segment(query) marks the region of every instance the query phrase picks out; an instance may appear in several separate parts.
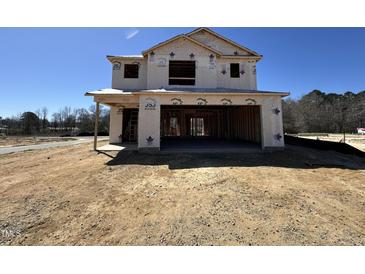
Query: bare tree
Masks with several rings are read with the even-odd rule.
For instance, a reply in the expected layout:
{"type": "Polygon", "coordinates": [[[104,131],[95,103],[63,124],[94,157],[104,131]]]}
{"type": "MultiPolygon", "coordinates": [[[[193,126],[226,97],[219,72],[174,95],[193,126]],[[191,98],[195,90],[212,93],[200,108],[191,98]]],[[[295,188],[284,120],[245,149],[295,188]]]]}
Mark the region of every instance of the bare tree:
{"type": "Polygon", "coordinates": [[[47,126],[47,119],[48,111],[47,107],[43,107],[41,111],[42,113],[42,127],[44,130],[47,126]]]}

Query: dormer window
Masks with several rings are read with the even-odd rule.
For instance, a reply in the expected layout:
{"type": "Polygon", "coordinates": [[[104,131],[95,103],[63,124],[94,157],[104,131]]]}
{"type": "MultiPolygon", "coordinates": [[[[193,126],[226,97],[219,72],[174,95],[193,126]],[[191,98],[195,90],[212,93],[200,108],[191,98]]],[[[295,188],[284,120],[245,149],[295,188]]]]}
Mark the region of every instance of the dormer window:
{"type": "Polygon", "coordinates": [[[138,64],[125,64],[124,67],[124,78],[138,78],[139,66],[138,64]]]}
{"type": "Polygon", "coordinates": [[[169,85],[195,85],[196,66],[195,61],[169,61],[169,85]]]}
{"type": "Polygon", "coordinates": [[[233,78],[239,78],[240,76],[240,74],[239,63],[231,63],[230,66],[230,77],[233,78]]]}

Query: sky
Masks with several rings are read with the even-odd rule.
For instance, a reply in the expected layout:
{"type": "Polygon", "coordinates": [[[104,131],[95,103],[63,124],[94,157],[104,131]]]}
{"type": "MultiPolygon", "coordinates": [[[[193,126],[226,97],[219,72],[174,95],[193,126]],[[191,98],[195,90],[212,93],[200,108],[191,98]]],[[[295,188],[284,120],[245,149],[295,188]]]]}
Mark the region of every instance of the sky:
{"type": "MultiPolygon", "coordinates": [[[[51,114],[64,106],[69,106],[73,108],[88,107],[93,104],[92,97],[84,97],[86,91],[111,87],[112,67],[105,55],[139,54],[146,49],[173,36],[193,30],[195,28],[0,28],[0,116],[7,117],[26,111],[33,111],[46,106],[51,114]]],[[[230,39],[265,56],[257,65],[258,90],[281,91],[291,91],[291,98],[297,99],[316,88],[324,92],[342,93],[348,91],[357,92],[365,90],[365,28],[213,28],[211,29],[230,39]]]]}

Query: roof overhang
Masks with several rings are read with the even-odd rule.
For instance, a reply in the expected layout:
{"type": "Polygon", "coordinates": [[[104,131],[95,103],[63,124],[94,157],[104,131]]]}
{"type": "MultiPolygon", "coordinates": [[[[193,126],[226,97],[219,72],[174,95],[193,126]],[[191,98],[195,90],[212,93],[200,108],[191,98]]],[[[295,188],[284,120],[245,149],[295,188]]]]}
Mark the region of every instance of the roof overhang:
{"type": "Polygon", "coordinates": [[[106,58],[112,63],[119,60],[143,60],[144,58],[144,56],[142,55],[125,55],[119,56],[107,55],[106,58]]]}
{"type": "Polygon", "coordinates": [[[258,61],[263,57],[257,56],[251,56],[235,55],[224,55],[220,56],[220,58],[242,60],[253,60],[258,61]]]}
{"type": "Polygon", "coordinates": [[[107,89],[103,89],[92,91],[85,92],[85,96],[119,96],[142,95],[167,95],[171,94],[184,95],[199,95],[197,94],[206,95],[217,95],[221,94],[230,95],[244,95],[267,96],[277,96],[284,97],[290,95],[290,92],[286,92],[280,91],[276,92],[272,91],[244,90],[236,89],[226,89],[222,88],[210,89],[205,89],[191,88],[193,89],[185,88],[187,89],[182,88],[180,89],[160,89],[138,90],[129,90],[107,89]]]}
{"type": "Polygon", "coordinates": [[[215,96],[220,94],[231,95],[248,95],[253,96],[251,95],[258,96],[276,96],[285,97],[291,94],[289,93],[291,92],[277,92],[255,91],[215,91],[217,92],[211,91],[181,91],[183,90],[175,91],[168,91],[154,90],[150,90],[146,91],[142,90],[141,91],[133,93],[133,94],[146,95],[152,95],[150,94],[159,95],[172,95],[170,94],[179,95],[215,95],[215,96]]]}
{"type": "Polygon", "coordinates": [[[92,91],[88,91],[83,95],[87,96],[91,96],[108,95],[119,95],[117,96],[124,95],[132,95],[132,92],[130,91],[126,91],[115,89],[100,89],[98,90],[92,91]]]}

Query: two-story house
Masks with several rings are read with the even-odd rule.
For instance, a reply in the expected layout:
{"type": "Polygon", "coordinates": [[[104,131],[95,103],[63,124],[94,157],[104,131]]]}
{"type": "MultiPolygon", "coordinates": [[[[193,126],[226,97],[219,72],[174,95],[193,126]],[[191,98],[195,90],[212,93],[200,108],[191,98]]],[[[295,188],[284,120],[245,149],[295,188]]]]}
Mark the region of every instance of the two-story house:
{"type": "Polygon", "coordinates": [[[285,92],[257,91],[256,70],[256,63],[263,57],[257,53],[222,36],[207,28],[199,28],[189,33],[179,35],[143,51],[141,55],[125,56],[107,56],[113,67],[112,88],[87,92],[86,96],[93,96],[95,102],[110,106],[110,143],[137,142],[139,150],[159,150],[162,141],[173,137],[182,141],[193,139],[197,141],[208,138],[230,141],[230,140],[257,143],[264,149],[279,148],[284,147],[281,102],[281,98],[289,94],[285,92]]]}

